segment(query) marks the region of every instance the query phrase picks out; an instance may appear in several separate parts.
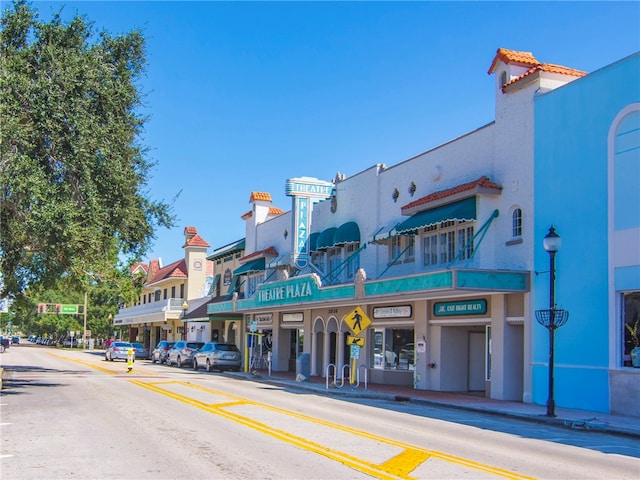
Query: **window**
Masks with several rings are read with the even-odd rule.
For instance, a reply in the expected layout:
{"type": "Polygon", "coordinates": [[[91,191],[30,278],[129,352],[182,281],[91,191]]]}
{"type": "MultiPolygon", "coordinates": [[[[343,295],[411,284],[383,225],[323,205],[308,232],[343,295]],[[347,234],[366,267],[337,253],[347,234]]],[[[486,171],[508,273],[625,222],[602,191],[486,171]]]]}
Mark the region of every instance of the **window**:
{"type": "Polygon", "coordinates": [[[623,330],[622,334],[623,344],[623,366],[632,366],[630,353],[633,348],[640,345],[640,292],[632,292],[624,295],[623,310],[623,330]]]}
{"type": "Polygon", "coordinates": [[[247,275],[246,281],[245,292],[247,297],[251,297],[255,293],[257,289],[259,284],[263,283],[264,278],[264,274],[262,271],[261,273],[252,275],[247,275]]]}
{"type": "Polygon", "coordinates": [[[166,301],[168,294],[168,290],[165,288],[163,291],[163,299],[165,299],[166,301]]]}
{"type": "Polygon", "coordinates": [[[176,298],[176,288],[177,287],[173,286],[171,288],[171,298],[176,298]]]}
{"type": "Polygon", "coordinates": [[[512,215],[512,238],[520,238],[522,235],[522,210],[519,208],[514,208],[512,215]]]}
{"type": "Polygon", "coordinates": [[[358,244],[352,243],[345,245],[345,251],[346,259],[349,259],[347,263],[345,271],[347,280],[353,279],[356,271],[359,267],[359,255],[357,255],[350,259],[350,258],[356,251],[358,248],[358,244]]]}
{"type": "Polygon", "coordinates": [[[472,222],[457,221],[453,220],[424,228],[421,234],[425,266],[432,266],[452,263],[456,258],[459,260],[466,260],[472,257],[474,250],[473,238],[474,234],[474,227],[472,222]]]}
{"type": "Polygon", "coordinates": [[[406,263],[415,261],[415,235],[400,235],[398,236],[394,236],[389,239],[389,258],[388,263],[391,264],[406,263]]]}
{"type": "Polygon", "coordinates": [[[414,328],[375,328],[373,331],[373,362],[374,368],[390,370],[415,370],[415,353],[414,332],[414,328]]]}

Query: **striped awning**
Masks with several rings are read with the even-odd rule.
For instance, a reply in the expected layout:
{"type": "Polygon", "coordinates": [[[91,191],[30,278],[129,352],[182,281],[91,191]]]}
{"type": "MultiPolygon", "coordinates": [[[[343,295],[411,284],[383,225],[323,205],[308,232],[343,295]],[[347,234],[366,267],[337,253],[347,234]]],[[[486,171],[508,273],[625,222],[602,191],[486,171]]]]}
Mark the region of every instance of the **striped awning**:
{"type": "Polygon", "coordinates": [[[429,226],[447,221],[457,220],[458,221],[470,221],[476,219],[476,197],[474,196],[463,200],[418,213],[412,216],[398,225],[395,229],[397,234],[413,234],[418,230],[429,226]]]}

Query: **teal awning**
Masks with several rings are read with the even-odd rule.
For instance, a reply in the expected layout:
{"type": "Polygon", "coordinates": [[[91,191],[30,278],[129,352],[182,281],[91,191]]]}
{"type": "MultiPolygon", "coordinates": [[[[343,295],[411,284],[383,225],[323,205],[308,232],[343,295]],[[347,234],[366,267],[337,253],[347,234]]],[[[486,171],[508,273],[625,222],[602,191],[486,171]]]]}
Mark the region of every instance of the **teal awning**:
{"type": "Polygon", "coordinates": [[[316,250],[321,250],[325,249],[330,248],[334,245],[334,239],[337,228],[331,227],[321,232],[317,240],[316,250]]]}
{"type": "Polygon", "coordinates": [[[353,243],[360,242],[360,231],[357,223],[353,222],[347,222],[340,226],[336,231],[334,236],[333,245],[342,245],[348,243],[353,243]]]}
{"type": "Polygon", "coordinates": [[[395,229],[397,234],[403,234],[412,233],[422,228],[443,222],[455,220],[462,221],[476,220],[476,200],[475,196],[460,201],[415,214],[398,225],[395,229]]]}
{"type": "Polygon", "coordinates": [[[263,257],[247,263],[238,268],[233,272],[234,276],[256,272],[265,270],[265,258],[263,257]]]}
{"type": "Polygon", "coordinates": [[[320,232],[313,232],[315,233],[311,233],[308,239],[308,252],[316,251],[317,249],[317,242],[319,235],[320,237],[320,232]]]}

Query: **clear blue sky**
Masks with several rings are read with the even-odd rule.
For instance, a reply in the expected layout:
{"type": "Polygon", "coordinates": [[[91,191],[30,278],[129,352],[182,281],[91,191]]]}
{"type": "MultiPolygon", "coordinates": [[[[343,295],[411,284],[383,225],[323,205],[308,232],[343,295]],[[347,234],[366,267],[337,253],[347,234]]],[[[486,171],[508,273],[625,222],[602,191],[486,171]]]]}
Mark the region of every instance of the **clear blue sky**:
{"type": "Polygon", "coordinates": [[[592,72],[640,50],[640,2],[129,2],[33,2],[44,19],[64,4],[63,18],[84,14],[99,28],[114,34],[140,29],[148,41],[148,69],[140,88],[147,93],[145,114],[151,115],[142,141],[151,148],[150,158],[157,162],[148,185],[151,198],[169,201],[181,191],[173,206],[179,225],[171,230],[159,229],[154,247],[145,260],[161,257],[165,265],[183,257],[183,227],[194,225],[213,250],[245,236],[241,215],[250,209],[249,198],[252,191],[270,192],[274,206],[290,211],[292,200],[284,195],[286,178],[309,176],[329,181],[340,171],[349,177],[377,163],[393,165],[488,123],[494,119],[493,77],[486,74],[498,47],[532,52],[538,60],[592,72]]]}

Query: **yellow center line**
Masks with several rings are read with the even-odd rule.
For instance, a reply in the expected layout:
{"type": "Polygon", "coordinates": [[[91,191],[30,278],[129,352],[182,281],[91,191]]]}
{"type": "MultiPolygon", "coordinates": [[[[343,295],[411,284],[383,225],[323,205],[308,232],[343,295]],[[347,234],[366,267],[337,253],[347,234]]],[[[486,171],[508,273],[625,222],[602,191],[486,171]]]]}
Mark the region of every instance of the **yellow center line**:
{"type": "Polygon", "coordinates": [[[177,382],[185,386],[234,400],[236,401],[216,404],[208,404],[155,386],[159,382],[146,382],[130,380],[135,384],[152,390],[180,401],[232,420],[299,446],[306,449],[331,458],[351,467],[379,478],[397,478],[410,479],[409,473],[422,463],[430,458],[437,458],[447,462],[461,465],[496,476],[514,480],[533,480],[533,477],[523,475],[463,458],[436,451],[426,449],[331,422],[326,421],[300,413],[294,412],[229,394],[203,386],[186,382],[177,382]],[[373,464],[341,452],[337,452],[286,432],[279,431],[243,416],[221,410],[226,405],[245,404],[276,412],[291,417],[297,418],[389,445],[404,449],[404,452],[379,465],[373,464]],[[376,471],[385,476],[374,475],[376,471]]]}
{"type": "MultiPolygon", "coordinates": [[[[132,378],[128,381],[133,384],[230,420],[298,447],[326,457],[376,478],[387,480],[396,479],[408,480],[414,478],[409,475],[418,466],[431,458],[437,458],[444,461],[511,480],[534,480],[533,477],[527,476],[445,453],[426,449],[352,428],[299,413],[258,402],[189,382],[173,380],[163,381],[140,381],[132,378]],[[334,450],[306,439],[272,427],[245,416],[223,410],[236,405],[250,405],[321,425],[402,449],[401,453],[380,464],[375,464],[340,451],[334,450]],[[176,393],[161,387],[163,385],[176,385],[176,384],[199,390],[229,399],[230,401],[212,404],[203,402],[181,394],[176,393]]],[[[110,375],[127,374],[123,371],[115,371],[84,361],[48,352],[52,356],[87,366],[110,375]]],[[[142,371],[146,374],[156,376],[154,372],[142,371]]]]}

